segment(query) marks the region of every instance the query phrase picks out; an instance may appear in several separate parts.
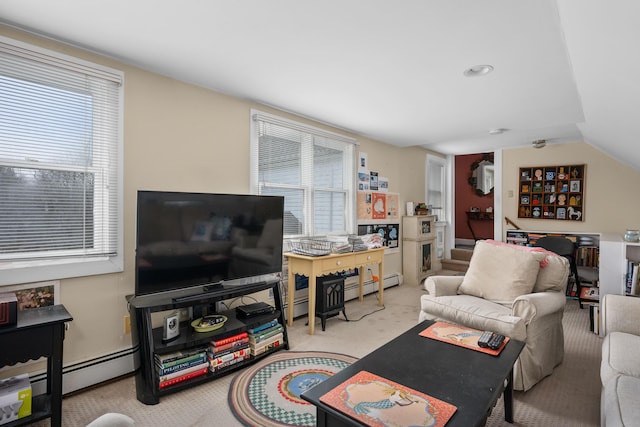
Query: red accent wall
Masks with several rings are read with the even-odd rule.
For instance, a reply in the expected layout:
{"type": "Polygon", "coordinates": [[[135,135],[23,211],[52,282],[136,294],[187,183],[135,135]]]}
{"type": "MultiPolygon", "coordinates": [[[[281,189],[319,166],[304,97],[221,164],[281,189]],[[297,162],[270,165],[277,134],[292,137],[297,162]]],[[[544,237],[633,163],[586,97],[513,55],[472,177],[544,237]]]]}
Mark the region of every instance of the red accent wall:
{"type": "MultiPolygon", "coordinates": [[[[455,187],[454,191],[455,205],[455,237],[463,239],[473,239],[473,236],[467,224],[467,219],[466,212],[470,211],[470,207],[477,207],[482,211],[486,211],[486,207],[494,207],[494,197],[493,193],[486,196],[478,196],[473,188],[468,181],[471,176],[471,165],[482,160],[483,153],[478,154],[462,155],[455,156],[455,187]]],[[[493,239],[493,221],[472,221],[471,224],[477,239],[493,239]]]]}

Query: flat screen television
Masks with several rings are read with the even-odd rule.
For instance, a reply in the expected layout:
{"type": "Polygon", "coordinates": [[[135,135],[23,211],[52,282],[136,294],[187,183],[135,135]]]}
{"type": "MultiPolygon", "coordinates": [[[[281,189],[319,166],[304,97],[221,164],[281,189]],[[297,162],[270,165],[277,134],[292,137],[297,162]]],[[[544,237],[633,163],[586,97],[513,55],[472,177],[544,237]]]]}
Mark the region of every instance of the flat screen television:
{"type": "Polygon", "coordinates": [[[220,284],[240,284],[252,282],[245,279],[274,275],[282,271],[283,220],[284,197],[275,196],[149,191],[139,191],[137,195],[136,265],[135,296],[196,287],[213,287],[220,284]]]}

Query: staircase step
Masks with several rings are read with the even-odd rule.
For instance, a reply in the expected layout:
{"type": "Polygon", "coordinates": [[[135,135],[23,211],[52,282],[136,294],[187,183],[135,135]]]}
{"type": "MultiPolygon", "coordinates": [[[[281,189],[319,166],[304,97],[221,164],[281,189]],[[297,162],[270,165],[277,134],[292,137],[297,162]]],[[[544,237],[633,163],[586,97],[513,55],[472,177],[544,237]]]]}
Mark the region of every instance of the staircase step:
{"type": "Polygon", "coordinates": [[[451,249],[451,258],[455,260],[470,261],[473,251],[472,249],[466,249],[455,248],[451,249]]]}
{"type": "Polygon", "coordinates": [[[442,263],[442,268],[448,270],[458,271],[462,272],[466,272],[469,266],[469,262],[465,260],[449,259],[444,259],[440,262],[442,263]]]}

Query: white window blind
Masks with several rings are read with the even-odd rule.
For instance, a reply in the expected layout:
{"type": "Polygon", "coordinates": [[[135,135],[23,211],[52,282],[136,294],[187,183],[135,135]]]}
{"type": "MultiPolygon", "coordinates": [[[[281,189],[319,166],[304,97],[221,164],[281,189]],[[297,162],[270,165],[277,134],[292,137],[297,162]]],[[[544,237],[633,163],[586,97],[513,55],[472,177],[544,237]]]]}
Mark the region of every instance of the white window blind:
{"type": "Polygon", "coordinates": [[[118,72],[4,38],[0,38],[0,268],[4,269],[73,261],[120,256],[121,173],[122,75],[118,72]]]}
{"type": "Polygon", "coordinates": [[[355,140],[316,128],[263,113],[252,113],[252,183],[254,194],[280,195],[285,197],[284,233],[286,237],[324,235],[334,233],[344,233],[353,232],[354,220],[355,140]]]}

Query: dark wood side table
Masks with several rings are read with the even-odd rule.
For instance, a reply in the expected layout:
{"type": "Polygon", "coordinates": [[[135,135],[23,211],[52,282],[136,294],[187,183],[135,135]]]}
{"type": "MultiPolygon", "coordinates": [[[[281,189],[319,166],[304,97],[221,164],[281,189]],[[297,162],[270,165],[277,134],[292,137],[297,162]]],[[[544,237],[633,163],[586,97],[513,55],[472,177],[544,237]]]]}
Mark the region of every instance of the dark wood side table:
{"type": "Polygon", "coordinates": [[[65,323],[74,320],[62,304],[51,306],[19,311],[17,318],[17,325],[0,328],[0,367],[37,359],[41,357],[47,357],[47,373],[46,394],[39,395],[32,398],[32,415],[9,423],[3,426],[17,426],[29,424],[42,419],[51,418],[51,427],[60,427],[62,415],[62,384],[63,346],[65,323]]]}

